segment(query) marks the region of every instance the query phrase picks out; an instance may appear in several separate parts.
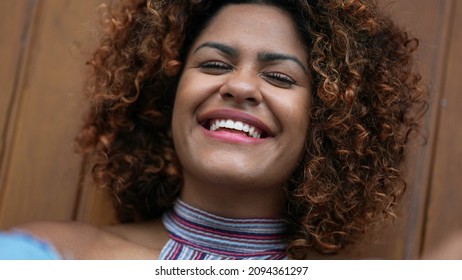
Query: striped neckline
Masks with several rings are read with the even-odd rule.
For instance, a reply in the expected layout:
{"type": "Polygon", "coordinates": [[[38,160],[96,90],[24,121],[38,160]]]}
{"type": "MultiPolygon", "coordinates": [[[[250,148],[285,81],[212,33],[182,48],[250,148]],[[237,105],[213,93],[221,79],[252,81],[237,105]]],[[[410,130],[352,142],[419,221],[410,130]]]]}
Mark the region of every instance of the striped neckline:
{"type": "Polygon", "coordinates": [[[164,213],[162,219],[165,226],[169,234],[170,239],[162,250],[159,258],[165,260],[176,259],[287,259],[285,251],[287,246],[286,235],[286,224],[282,219],[262,218],[227,218],[214,215],[193,207],[178,199],[175,204],[172,210],[164,213]]]}

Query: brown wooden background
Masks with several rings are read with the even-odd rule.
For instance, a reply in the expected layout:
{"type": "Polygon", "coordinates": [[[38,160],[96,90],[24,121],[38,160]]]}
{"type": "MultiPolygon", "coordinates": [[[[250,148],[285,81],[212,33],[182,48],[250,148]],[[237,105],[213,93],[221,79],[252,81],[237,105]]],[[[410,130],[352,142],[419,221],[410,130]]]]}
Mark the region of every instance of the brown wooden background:
{"type": "MultiPolygon", "coordinates": [[[[82,77],[85,53],[96,39],[93,33],[99,0],[1,0],[0,8],[0,229],[35,220],[78,220],[98,224],[107,224],[113,219],[107,199],[87,182],[82,158],[74,153],[73,139],[80,124],[84,110],[81,99],[82,77]]],[[[419,64],[431,94],[431,105],[424,121],[427,137],[427,144],[416,143],[408,169],[409,188],[398,219],[379,230],[360,246],[359,257],[402,259],[417,258],[443,241],[449,234],[462,227],[462,92],[462,28],[462,2],[454,0],[380,0],[381,5],[412,33],[420,39],[419,64]]]]}

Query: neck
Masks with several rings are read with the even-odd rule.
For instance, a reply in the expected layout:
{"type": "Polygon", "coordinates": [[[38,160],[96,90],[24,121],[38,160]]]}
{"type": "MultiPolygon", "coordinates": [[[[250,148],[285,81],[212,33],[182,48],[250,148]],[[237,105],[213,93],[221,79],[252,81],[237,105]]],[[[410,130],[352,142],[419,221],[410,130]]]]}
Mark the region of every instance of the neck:
{"type": "Polygon", "coordinates": [[[260,218],[233,218],[221,217],[204,211],[191,206],[178,199],[173,209],[163,214],[163,222],[169,233],[171,239],[162,250],[160,259],[286,259],[285,251],[287,246],[287,225],[282,219],[260,218]]]}
{"type": "Polygon", "coordinates": [[[224,217],[237,218],[259,217],[272,218],[281,217],[284,204],[284,192],[282,187],[278,188],[268,188],[260,186],[245,185],[223,184],[216,184],[218,183],[208,184],[200,183],[185,176],[184,184],[180,196],[181,200],[192,206],[202,209],[210,213],[224,217]]]}

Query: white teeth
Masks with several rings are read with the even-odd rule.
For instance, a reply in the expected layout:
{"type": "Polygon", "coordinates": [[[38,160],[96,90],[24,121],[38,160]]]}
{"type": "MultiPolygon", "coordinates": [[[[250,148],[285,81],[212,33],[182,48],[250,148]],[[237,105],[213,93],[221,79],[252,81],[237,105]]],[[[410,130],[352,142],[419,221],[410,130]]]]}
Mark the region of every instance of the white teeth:
{"type": "Polygon", "coordinates": [[[228,128],[233,129],[234,127],[234,122],[231,120],[227,120],[225,124],[225,127],[228,128]]]}
{"type": "Polygon", "coordinates": [[[234,130],[238,130],[242,131],[243,129],[243,123],[239,121],[236,121],[234,124],[233,130],[234,128],[234,130]]]}
{"type": "Polygon", "coordinates": [[[248,134],[251,136],[253,136],[255,129],[254,127],[250,126],[249,129],[248,134]]]}
{"type": "Polygon", "coordinates": [[[211,131],[215,131],[221,128],[225,128],[246,132],[249,137],[258,138],[256,139],[261,138],[261,131],[255,127],[251,125],[244,123],[241,121],[234,121],[230,119],[225,120],[221,119],[223,120],[215,120],[210,123],[210,129],[211,131]]]}

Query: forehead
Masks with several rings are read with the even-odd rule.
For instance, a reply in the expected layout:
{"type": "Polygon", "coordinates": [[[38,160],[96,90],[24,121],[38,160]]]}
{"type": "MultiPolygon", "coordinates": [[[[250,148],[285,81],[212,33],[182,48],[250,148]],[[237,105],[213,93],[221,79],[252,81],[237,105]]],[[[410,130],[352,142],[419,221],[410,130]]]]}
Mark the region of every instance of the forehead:
{"type": "Polygon", "coordinates": [[[243,46],[250,48],[256,48],[271,51],[281,51],[296,54],[302,59],[306,60],[306,47],[296,27],[295,23],[288,12],[274,6],[259,4],[231,4],[224,7],[215,15],[196,40],[193,46],[197,46],[207,41],[217,41],[238,47],[243,46]]]}

